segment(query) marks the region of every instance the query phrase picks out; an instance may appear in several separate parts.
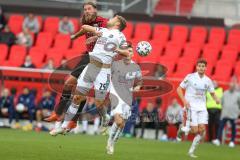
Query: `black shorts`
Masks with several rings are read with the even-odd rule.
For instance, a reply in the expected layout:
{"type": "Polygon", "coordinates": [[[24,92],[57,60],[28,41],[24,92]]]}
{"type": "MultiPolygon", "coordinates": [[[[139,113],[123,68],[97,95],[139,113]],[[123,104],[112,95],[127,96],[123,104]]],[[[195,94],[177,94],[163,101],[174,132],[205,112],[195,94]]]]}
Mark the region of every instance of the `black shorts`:
{"type": "Polygon", "coordinates": [[[81,60],[79,62],[75,67],[71,73],[71,75],[75,77],[77,80],[78,78],[87,64],[88,64],[90,60],[89,59],[89,54],[87,53],[85,53],[84,56],[82,56],[81,60]]]}

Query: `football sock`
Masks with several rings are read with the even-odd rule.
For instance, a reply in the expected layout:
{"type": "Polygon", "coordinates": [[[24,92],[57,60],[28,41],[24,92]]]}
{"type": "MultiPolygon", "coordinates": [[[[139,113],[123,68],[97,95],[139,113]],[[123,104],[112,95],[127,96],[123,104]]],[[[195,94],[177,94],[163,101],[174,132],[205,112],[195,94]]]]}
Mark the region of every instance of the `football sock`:
{"type": "Polygon", "coordinates": [[[67,128],[68,122],[71,121],[76,114],[78,110],[78,105],[77,105],[73,103],[69,106],[69,107],[65,115],[63,125],[62,123],[62,128],[67,128]]]}
{"type": "Polygon", "coordinates": [[[191,146],[189,150],[189,153],[194,153],[195,150],[198,144],[199,144],[202,137],[200,134],[197,134],[194,138],[191,146]]]}
{"type": "Polygon", "coordinates": [[[62,115],[63,113],[69,105],[68,104],[69,100],[70,102],[71,96],[71,90],[67,91],[69,90],[63,90],[62,95],[60,99],[60,101],[54,108],[55,113],[58,115],[62,115]]]}

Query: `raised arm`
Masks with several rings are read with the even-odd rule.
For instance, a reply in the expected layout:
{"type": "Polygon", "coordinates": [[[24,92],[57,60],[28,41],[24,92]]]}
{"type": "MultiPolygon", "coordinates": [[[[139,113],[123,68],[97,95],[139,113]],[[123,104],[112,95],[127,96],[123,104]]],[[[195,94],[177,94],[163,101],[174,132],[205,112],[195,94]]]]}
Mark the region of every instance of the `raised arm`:
{"type": "Polygon", "coordinates": [[[98,36],[100,36],[101,33],[97,31],[96,27],[93,27],[89,25],[82,25],[81,29],[76,33],[73,35],[71,35],[71,39],[73,40],[79,37],[84,35],[85,33],[89,32],[93,33],[98,36]]]}

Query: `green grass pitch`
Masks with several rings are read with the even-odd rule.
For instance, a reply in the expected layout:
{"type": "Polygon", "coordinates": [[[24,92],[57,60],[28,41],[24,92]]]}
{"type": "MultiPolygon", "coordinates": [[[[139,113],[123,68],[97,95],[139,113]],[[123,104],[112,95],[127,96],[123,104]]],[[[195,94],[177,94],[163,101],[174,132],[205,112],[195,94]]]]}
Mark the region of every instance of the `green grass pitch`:
{"type": "MultiPolygon", "coordinates": [[[[47,133],[25,132],[16,130],[0,129],[0,160],[186,160],[191,159],[186,154],[190,145],[189,142],[176,143],[174,142],[163,142],[152,140],[128,139],[122,138],[117,144],[115,150],[115,154],[111,156],[106,154],[105,148],[107,137],[101,136],[76,135],[72,135],[53,137],[49,136],[47,133]]],[[[210,144],[205,143],[200,145],[196,153],[199,157],[196,159],[203,160],[240,160],[240,147],[230,148],[227,146],[216,147],[210,144]]]]}

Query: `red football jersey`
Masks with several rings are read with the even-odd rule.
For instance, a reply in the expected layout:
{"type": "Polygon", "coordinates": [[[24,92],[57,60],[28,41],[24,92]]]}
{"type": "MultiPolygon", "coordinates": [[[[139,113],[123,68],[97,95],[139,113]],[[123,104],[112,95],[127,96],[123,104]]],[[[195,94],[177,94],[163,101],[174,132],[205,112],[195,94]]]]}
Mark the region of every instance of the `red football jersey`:
{"type": "MultiPolygon", "coordinates": [[[[95,20],[96,21],[94,21],[90,23],[86,25],[89,25],[95,27],[102,27],[106,28],[108,19],[104,18],[100,16],[97,16],[95,20]]],[[[95,43],[96,42],[91,42],[93,43],[87,44],[87,51],[90,52],[93,50],[95,43]]],[[[85,36],[86,34],[86,39],[87,39],[93,36],[93,34],[91,33],[86,33],[85,36]]]]}

